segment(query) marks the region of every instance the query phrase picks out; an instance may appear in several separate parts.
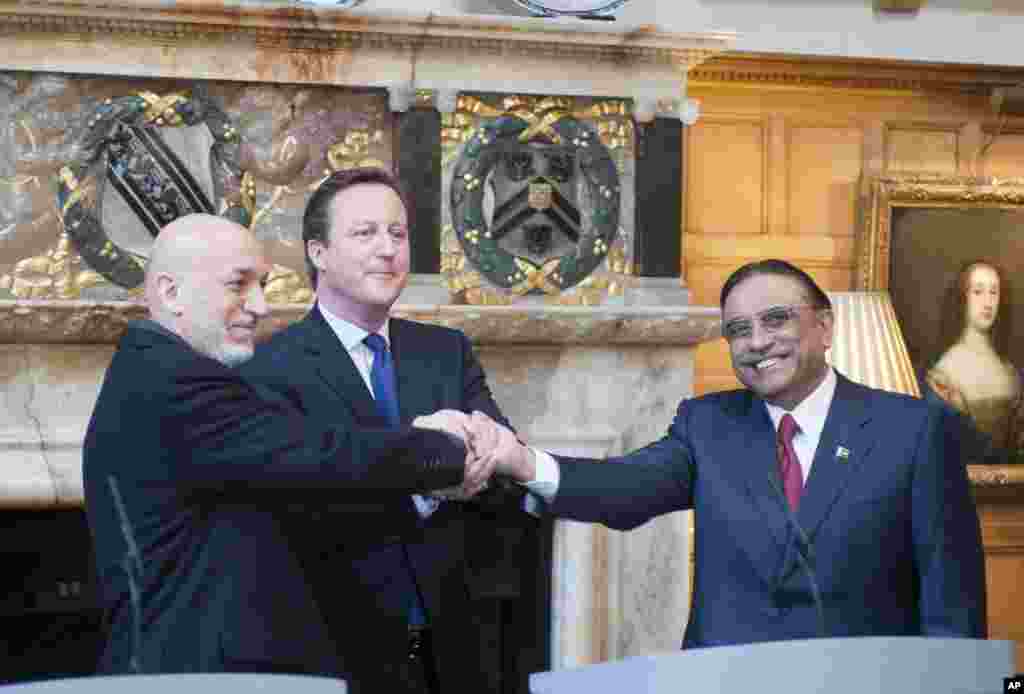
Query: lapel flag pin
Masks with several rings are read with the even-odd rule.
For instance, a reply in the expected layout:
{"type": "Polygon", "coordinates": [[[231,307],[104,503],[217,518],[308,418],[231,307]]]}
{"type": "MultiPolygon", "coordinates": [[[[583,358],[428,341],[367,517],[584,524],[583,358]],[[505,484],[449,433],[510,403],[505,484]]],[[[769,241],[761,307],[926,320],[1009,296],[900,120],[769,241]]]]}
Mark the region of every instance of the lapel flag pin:
{"type": "Polygon", "coordinates": [[[837,446],[835,454],[836,459],[844,462],[848,461],[850,454],[850,450],[843,446],[837,446]]]}

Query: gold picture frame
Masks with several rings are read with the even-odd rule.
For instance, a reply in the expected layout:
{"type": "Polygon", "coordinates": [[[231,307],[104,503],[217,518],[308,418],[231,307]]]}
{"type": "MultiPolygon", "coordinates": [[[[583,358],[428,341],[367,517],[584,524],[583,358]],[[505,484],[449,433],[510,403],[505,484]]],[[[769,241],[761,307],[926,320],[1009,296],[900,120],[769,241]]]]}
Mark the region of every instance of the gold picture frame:
{"type": "Polygon", "coordinates": [[[892,215],[896,208],[1017,208],[1024,209],[1024,178],[966,177],[921,173],[878,176],[871,182],[867,215],[857,257],[856,289],[863,291],[889,290],[891,263],[892,215]]]}
{"type": "MultiPolygon", "coordinates": [[[[930,370],[948,347],[942,321],[951,316],[951,298],[965,264],[980,260],[993,263],[1002,270],[1004,292],[998,310],[1002,320],[1010,319],[1010,351],[1004,355],[1019,370],[1024,363],[1024,283],[1018,279],[1024,270],[1024,178],[967,177],[922,173],[881,175],[870,182],[856,260],[855,289],[862,291],[888,291],[914,367],[927,394],[925,382],[935,374],[930,370]]],[[[1000,487],[1024,483],[1024,465],[969,465],[969,473],[975,487],[1000,487]]]]}

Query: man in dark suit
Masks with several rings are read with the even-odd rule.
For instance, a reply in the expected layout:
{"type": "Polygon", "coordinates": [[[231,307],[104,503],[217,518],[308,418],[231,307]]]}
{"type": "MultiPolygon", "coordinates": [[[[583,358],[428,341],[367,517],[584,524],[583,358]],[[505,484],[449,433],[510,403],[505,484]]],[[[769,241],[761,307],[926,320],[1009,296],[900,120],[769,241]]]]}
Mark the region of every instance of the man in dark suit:
{"type": "MultiPolygon", "coordinates": [[[[261,287],[270,268],[254,238],[243,228],[223,218],[192,214],[168,225],[155,241],[146,275],[145,293],[152,320],[133,322],[122,339],[107,372],[84,441],[85,500],[111,633],[99,670],[104,673],[250,671],[336,674],[341,668],[303,572],[285,534],[289,504],[305,500],[315,489],[339,499],[380,500],[462,484],[472,491],[490,474],[489,464],[467,457],[463,443],[445,433],[407,426],[350,429],[344,417],[304,418],[288,403],[263,401],[232,367],[252,356],[255,326],[267,309],[261,287]]],[[[446,417],[435,415],[432,429],[446,417]]]]}
{"type": "Polygon", "coordinates": [[[730,277],[722,289],[723,335],[729,343],[734,370],[746,388],[683,401],[666,437],[609,464],[533,455],[521,448],[503,459],[497,468],[547,496],[554,515],[629,530],[662,513],[693,508],[696,526],[694,599],[683,646],[696,647],[827,636],[914,635],[984,637],[986,633],[985,579],[978,520],[957,446],[957,428],[944,411],[919,400],[857,385],[834,371],[824,359],[832,340],[833,321],[829,299],[806,273],[784,261],[770,260],[745,265],[730,277]]]}
{"type": "MultiPolygon", "coordinates": [[[[292,534],[311,541],[293,543],[303,560],[344,666],[344,677],[363,692],[507,692],[513,684],[500,682],[502,639],[500,624],[509,622],[519,592],[536,550],[538,520],[523,511],[524,491],[515,485],[495,486],[470,501],[461,491],[451,498],[413,496],[357,503],[341,498],[329,512],[309,514],[309,530],[292,534]]],[[[242,372],[255,385],[298,405],[306,414],[345,422],[349,428],[404,426],[419,415],[439,410],[483,413],[507,426],[467,338],[459,331],[388,317],[392,306],[406,284],[410,263],[407,205],[396,179],[381,169],[340,171],[324,181],[308,202],[302,223],[307,263],[317,294],[316,305],[305,318],[270,338],[242,372]]],[[[465,417],[467,431],[480,416],[465,417]]]]}

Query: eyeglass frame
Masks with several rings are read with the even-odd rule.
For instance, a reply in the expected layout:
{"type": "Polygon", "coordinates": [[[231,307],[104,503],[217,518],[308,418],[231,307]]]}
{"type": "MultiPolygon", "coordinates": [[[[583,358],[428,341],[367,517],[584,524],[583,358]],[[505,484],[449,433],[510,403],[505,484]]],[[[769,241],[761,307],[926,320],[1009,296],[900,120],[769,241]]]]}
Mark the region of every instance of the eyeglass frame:
{"type": "Polygon", "coordinates": [[[741,340],[750,339],[753,335],[753,320],[757,321],[763,331],[770,335],[774,335],[784,331],[798,315],[800,309],[808,308],[817,311],[830,311],[831,307],[807,303],[796,304],[778,305],[769,307],[758,312],[749,317],[736,317],[727,322],[723,322],[721,330],[722,337],[728,344],[732,345],[741,340]],[[765,323],[765,316],[776,311],[784,311],[786,315],[780,324],[774,327],[765,323]],[[750,332],[744,335],[729,335],[732,331],[728,329],[738,322],[749,326],[750,332]]]}

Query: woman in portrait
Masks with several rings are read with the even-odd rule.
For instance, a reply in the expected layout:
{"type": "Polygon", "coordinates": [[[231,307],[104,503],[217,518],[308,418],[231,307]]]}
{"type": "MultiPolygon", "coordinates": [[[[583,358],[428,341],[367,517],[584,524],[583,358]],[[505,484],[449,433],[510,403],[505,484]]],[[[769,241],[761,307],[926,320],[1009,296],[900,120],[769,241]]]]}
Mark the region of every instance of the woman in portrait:
{"type": "Polygon", "coordinates": [[[1020,370],[1009,361],[1007,354],[1009,335],[1009,313],[1002,305],[1002,298],[1009,296],[1005,276],[995,264],[985,261],[976,261],[964,265],[947,294],[940,347],[940,355],[926,375],[926,396],[938,397],[962,413],[973,423],[978,441],[967,449],[967,463],[998,463],[1024,461],[1024,394],[1020,370]]]}

